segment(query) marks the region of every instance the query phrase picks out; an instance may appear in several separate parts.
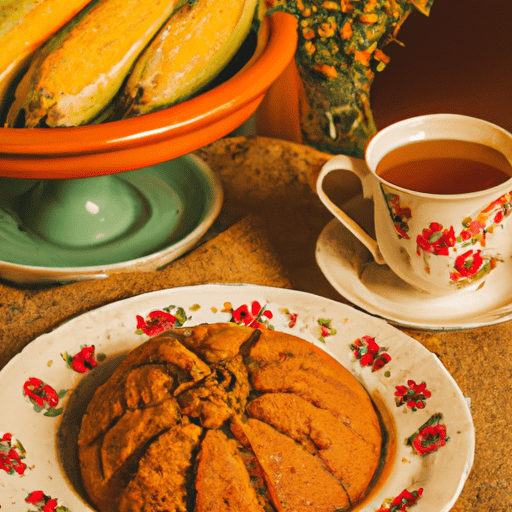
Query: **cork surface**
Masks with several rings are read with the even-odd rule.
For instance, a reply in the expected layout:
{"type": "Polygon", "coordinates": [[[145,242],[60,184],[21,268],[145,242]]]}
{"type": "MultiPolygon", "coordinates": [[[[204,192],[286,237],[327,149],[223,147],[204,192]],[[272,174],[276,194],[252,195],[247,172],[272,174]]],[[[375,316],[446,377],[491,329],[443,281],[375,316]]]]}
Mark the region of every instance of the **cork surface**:
{"type": "MultiPolygon", "coordinates": [[[[313,293],[346,303],[345,299],[334,290],[317,267],[314,256],[316,241],[321,231],[332,218],[319,201],[311,186],[315,176],[327,155],[296,144],[273,139],[236,137],[223,139],[197,152],[220,177],[224,187],[225,202],[217,223],[223,228],[212,238],[162,270],[153,272],[131,272],[115,275],[103,280],[80,282],[42,288],[27,289],[0,282],[0,368],[34,338],[74,316],[107,303],[157,289],[210,282],[242,282],[290,288],[313,293]]],[[[498,325],[451,332],[404,331],[437,355],[470,401],[476,436],[475,461],[467,482],[451,512],[508,512],[512,510],[512,495],[507,491],[512,485],[512,426],[512,404],[508,397],[512,374],[512,321],[498,325]]]]}
{"type": "MultiPolygon", "coordinates": [[[[224,139],[200,152],[215,170],[226,178],[227,195],[246,197],[245,204],[265,218],[267,232],[289,272],[292,288],[307,291],[346,303],[345,299],[334,290],[318,269],[314,260],[315,243],[321,231],[332,217],[320,203],[312,188],[316,175],[327,156],[312,149],[286,142],[279,142],[274,139],[247,140],[243,139],[224,139]]],[[[512,485],[512,447],[508,440],[512,438],[512,404],[507,398],[512,379],[512,321],[497,325],[450,332],[430,332],[401,329],[438,356],[470,402],[475,429],[476,445],[474,465],[462,492],[451,512],[512,512],[512,496],[507,491],[512,485]]]]}
{"type": "Polygon", "coordinates": [[[29,342],[74,316],[105,304],[148,292],[166,288],[207,283],[242,283],[250,281],[255,284],[290,287],[286,273],[259,222],[256,218],[247,216],[212,239],[199,246],[196,250],[170,264],[164,270],[147,272],[128,272],[115,274],[106,279],[78,282],[38,289],[24,289],[0,282],[0,368],[29,342]]]}

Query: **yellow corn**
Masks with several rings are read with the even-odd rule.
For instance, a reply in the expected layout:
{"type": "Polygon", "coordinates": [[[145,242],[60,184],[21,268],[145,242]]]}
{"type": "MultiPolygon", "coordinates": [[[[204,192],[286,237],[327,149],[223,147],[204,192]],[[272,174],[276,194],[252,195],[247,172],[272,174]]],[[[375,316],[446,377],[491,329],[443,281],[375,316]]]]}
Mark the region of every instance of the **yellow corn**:
{"type": "Polygon", "coordinates": [[[257,5],[257,0],[223,0],[221,5],[215,0],[198,0],[192,5],[186,5],[174,14],[137,61],[128,79],[114,110],[123,111],[123,117],[131,117],[151,112],[167,107],[192,96],[213,80],[218,73],[228,64],[249,33],[257,5]]]}
{"type": "Polygon", "coordinates": [[[47,126],[74,126],[88,123],[108,105],[117,92],[139,54],[169,17],[177,5],[178,0],[100,0],[82,15],[78,15],[36,52],[28,70],[16,90],[14,102],[7,115],[7,126],[17,126],[20,118],[24,116],[24,127],[47,126]]]}
{"type": "Polygon", "coordinates": [[[29,58],[34,51],[90,2],[92,0],[0,0],[0,104],[4,101],[9,88],[18,75],[28,63],[29,58]]]}

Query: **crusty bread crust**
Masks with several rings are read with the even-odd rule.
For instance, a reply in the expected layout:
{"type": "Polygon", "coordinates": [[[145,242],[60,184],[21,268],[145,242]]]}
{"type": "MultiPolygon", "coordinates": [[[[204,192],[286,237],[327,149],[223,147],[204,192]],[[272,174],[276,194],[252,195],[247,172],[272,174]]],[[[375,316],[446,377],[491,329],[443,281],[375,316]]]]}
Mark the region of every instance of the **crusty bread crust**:
{"type": "Polygon", "coordinates": [[[97,390],[83,418],[79,441],[79,452],[83,483],[91,500],[100,512],[173,511],[194,512],[334,512],[348,509],[365,496],[380,462],[382,437],[378,417],[367,393],[357,380],[331,356],[309,342],[297,337],[267,329],[258,330],[230,323],[223,323],[171,330],[142,344],[126,356],[106,383],[97,390]]]}

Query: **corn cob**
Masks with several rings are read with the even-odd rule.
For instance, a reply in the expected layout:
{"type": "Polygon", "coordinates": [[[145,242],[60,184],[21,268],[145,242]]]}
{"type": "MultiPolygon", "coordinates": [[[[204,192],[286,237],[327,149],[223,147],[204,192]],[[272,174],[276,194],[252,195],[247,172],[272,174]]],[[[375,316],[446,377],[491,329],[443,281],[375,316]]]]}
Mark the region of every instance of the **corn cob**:
{"type": "Polygon", "coordinates": [[[0,104],[4,104],[10,86],[28,63],[30,56],[33,52],[92,0],[0,0],[0,104]]]}
{"type": "Polygon", "coordinates": [[[300,114],[300,124],[304,143],[323,151],[347,154],[362,157],[367,142],[376,130],[370,106],[370,91],[376,71],[382,71],[389,60],[381,48],[391,41],[395,41],[400,28],[410,13],[416,10],[428,16],[433,0],[275,0],[269,13],[278,10],[291,13],[299,19],[298,34],[299,38],[295,61],[301,83],[300,114]]]}
{"type": "Polygon", "coordinates": [[[174,14],[137,61],[118,100],[112,109],[126,118],[151,112],[167,107],[192,96],[212,81],[215,77],[230,61],[249,33],[258,2],[257,0],[224,0],[221,5],[215,0],[198,0],[192,5],[186,5],[174,14]]]}
{"type": "Polygon", "coordinates": [[[112,100],[139,54],[169,17],[177,5],[178,0],[99,0],[89,9],[80,13],[37,52],[15,92],[15,100],[7,115],[7,126],[19,126],[20,118],[24,117],[23,125],[27,127],[48,126],[74,126],[88,123],[112,100]]]}

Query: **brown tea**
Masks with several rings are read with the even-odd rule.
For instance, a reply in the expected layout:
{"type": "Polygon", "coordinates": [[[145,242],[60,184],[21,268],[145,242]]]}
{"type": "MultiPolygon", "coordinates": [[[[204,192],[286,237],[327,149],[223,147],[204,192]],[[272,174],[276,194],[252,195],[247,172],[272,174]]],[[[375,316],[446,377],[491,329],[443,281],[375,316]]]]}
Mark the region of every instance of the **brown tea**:
{"type": "Polygon", "coordinates": [[[414,191],[435,194],[457,194],[474,192],[491,188],[504,182],[512,177],[512,167],[509,161],[498,151],[490,147],[478,143],[454,140],[430,140],[414,142],[398,148],[384,156],[377,166],[376,173],[389,183],[414,191]]]}

